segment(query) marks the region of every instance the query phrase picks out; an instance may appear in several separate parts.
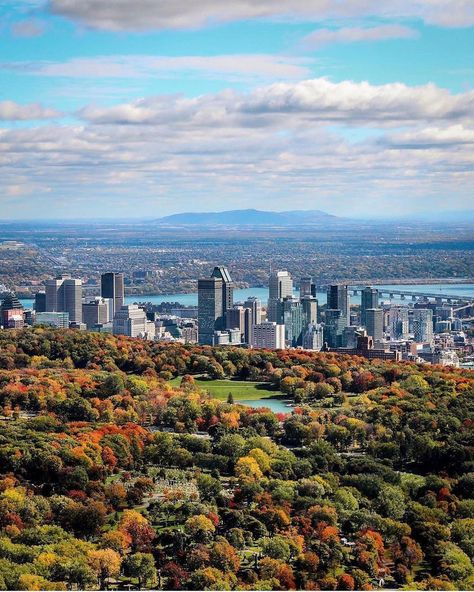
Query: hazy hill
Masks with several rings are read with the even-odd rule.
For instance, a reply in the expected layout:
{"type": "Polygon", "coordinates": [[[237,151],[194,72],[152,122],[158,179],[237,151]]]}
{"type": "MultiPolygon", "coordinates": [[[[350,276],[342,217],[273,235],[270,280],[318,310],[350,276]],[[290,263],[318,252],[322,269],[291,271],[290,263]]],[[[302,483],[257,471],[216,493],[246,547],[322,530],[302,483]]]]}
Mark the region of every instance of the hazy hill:
{"type": "Polygon", "coordinates": [[[337,217],[318,210],[274,212],[272,211],[262,211],[254,209],[247,209],[218,212],[189,212],[171,215],[156,220],[156,223],[166,225],[198,225],[202,226],[211,225],[237,225],[242,226],[246,225],[277,226],[287,226],[307,224],[315,224],[326,223],[340,220],[337,217]]]}

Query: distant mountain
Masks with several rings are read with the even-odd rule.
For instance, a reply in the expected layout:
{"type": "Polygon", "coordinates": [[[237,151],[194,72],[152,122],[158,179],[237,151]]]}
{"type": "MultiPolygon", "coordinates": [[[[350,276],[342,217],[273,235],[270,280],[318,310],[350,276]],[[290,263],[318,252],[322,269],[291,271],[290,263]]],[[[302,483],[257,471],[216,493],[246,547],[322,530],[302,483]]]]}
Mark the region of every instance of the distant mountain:
{"type": "Polygon", "coordinates": [[[189,225],[210,226],[214,225],[239,226],[284,226],[326,224],[329,222],[341,220],[337,217],[318,210],[300,210],[280,212],[266,211],[262,211],[254,209],[246,209],[218,212],[190,212],[171,215],[155,220],[156,223],[162,225],[189,225]]]}

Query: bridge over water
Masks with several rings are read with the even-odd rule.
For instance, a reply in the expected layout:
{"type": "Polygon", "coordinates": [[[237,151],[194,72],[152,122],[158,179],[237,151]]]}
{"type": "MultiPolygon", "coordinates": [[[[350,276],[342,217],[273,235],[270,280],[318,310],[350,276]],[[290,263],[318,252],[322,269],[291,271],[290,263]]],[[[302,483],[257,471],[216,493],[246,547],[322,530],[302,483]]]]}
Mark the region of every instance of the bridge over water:
{"type": "MultiPolygon", "coordinates": [[[[414,301],[427,298],[449,303],[449,304],[457,302],[474,302],[474,297],[462,295],[445,294],[438,292],[404,290],[401,286],[400,289],[385,288],[376,285],[372,287],[377,289],[380,296],[387,296],[391,298],[398,296],[403,300],[409,297],[414,301]]],[[[360,286],[357,285],[353,286],[347,286],[352,295],[356,295],[367,286],[360,286]]]]}

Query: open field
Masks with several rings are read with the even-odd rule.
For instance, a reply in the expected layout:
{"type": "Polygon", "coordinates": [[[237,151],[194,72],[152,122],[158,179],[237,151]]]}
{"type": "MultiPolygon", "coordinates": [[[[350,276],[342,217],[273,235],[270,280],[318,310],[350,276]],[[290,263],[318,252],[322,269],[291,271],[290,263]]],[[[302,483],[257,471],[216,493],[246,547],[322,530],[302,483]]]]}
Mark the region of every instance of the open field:
{"type": "MultiPolygon", "coordinates": [[[[245,381],[223,380],[209,380],[196,378],[195,381],[200,388],[209,392],[211,396],[220,400],[226,400],[231,392],[235,401],[244,400],[257,400],[282,395],[281,391],[272,390],[271,384],[267,383],[245,381]]],[[[182,377],[177,377],[170,381],[170,385],[179,386],[182,377]]]]}

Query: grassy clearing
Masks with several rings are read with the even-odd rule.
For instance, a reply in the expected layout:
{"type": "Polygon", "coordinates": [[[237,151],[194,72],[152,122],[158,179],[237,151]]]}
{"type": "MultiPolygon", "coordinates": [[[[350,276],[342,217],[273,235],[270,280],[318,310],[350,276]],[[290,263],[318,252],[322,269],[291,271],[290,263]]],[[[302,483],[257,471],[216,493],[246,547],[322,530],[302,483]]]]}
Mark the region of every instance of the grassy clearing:
{"type": "MultiPolygon", "coordinates": [[[[221,400],[226,400],[230,392],[235,401],[244,400],[257,400],[282,395],[280,391],[272,390],[272,386],[268,383],[263,383],[247,381],[227,380],[209,380],[196,378],[195,381],[200,388],[209,392],[213,398],[221,400]]],[[[170,381],[170,385],[179,386],[181,381],[181,377],[177,377],[170,381]]]]}

